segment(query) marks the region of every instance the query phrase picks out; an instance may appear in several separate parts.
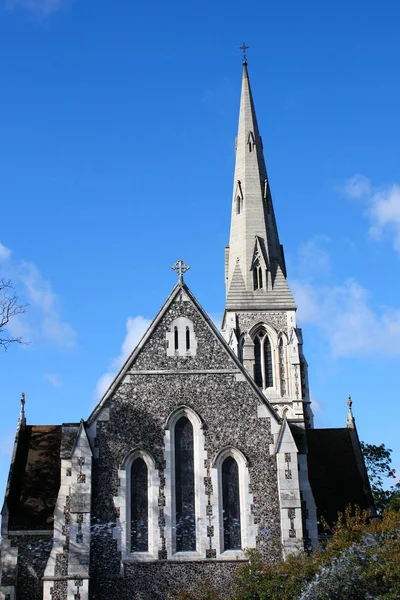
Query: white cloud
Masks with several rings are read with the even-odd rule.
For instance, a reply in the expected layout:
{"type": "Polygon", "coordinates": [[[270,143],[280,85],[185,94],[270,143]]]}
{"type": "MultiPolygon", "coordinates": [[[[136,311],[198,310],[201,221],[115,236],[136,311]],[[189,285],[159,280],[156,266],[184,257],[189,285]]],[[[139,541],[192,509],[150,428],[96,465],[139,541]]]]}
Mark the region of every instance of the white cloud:
{"type": "Polygon", "coordinates": [[[58,388],[62,387],[62,382],[59,376],[55,374],[51,373],[48,373],[44,375],[44,377],[53,387],[58,388]]]}
{"type": "Polygon", "coordinates": [[[36,335],[40,335],[63,347],[73,347],[76,342],[77,335],[70,323],[62,320],[58,309],[59,300],[50,283],[41,274],[38,268],[33,263],[10,258],[12,254],[11,250],[0,243],[0,262],[3,262],[2,276],[12,280],[20,304],[24,305],[28,302],[29,307],[26,314],[22,316],[16,316],[9,322],[8,329],[14,337],[21,337],[25,340],[29,340],[36,335]]]}
{"type": "Polygon", "coordinates": [[[393,244],[396,251],[400,253],[400,185],[394,184],[384,190],[374,193],[371,198],[368,213],[371,222],[370,233],[373,237],[379,238],[386,232],[393,236],[393,244]]]}
{"type": "Polygon", "coordinates": [[[394,249],[400,254],[400,185],[394,184],[378,189],[374,187],[369,179],[363,176],[358,174],[346,181],[342,189],[346,196],[351,199],[361,199],[365,201],[367,205],[366,215],[370,222],[369,234],[376,239],[382,238],[385,234],[392,237],[394,249]]]}
{"type": "Polygon", "coordinates": [[[57,296],[53,291],[50,283],[44,279],[36,266],[32,263],[26,262],[21,262],[17,271],[19,280],[24,284],[28,299],[31,305],[37,307],[42,314],[41,327],[41,332],[43,336],[64,347],[73,347],[76,342],[77,335],[70,323],[63,321],[60,316],[57,307],[58,300],[57,296]]]}
{"type": "Polygon", "coordinates": [[[400,346],[398,342],[400,334],[400,309],[386,308],[376,311],[371,307],[368,292],[354,279],[349,279],[340,285],[321,285],[298,281],[291,282],[291,286],[298,305],[299,323],[310,323],[316,326],[330,347],[332,353],[334,357],[347,356],[392,356],[400,354],[400,346]]]}
{"type": "Polygon", "coordinates": [[[6,7],[11,10],[18,8],[23,8],[32,12],[39,14],[45,15],[49,15],[59,10],[65,6],[66,2],[65,0],[6,0],[6,7]]]}
{"type": "Polygon", "coordinates": [[[96,402],[102,397],[133,350],[139,342],[150,325],[151,321],[139,315],[135,317],[128,317],[126,324],[126,334],[122,344],[120,354],[110,363],[109,371],[102,375],[96,384],[95,395],[96,402]]]}
{"type": "Polygon", "coordinates": [[[371,195],[371,181],[367,178],[361,174],[357,174],[352,177],[346,180],[342,190],[347,197],[351,199],[358,199],[368,197],[371,195]]]}
{"type": "Polygon", "coordinates": [[[11,255],[11,250],[9,249],[0,242],[0,263],[9,259],[11,255]]]}

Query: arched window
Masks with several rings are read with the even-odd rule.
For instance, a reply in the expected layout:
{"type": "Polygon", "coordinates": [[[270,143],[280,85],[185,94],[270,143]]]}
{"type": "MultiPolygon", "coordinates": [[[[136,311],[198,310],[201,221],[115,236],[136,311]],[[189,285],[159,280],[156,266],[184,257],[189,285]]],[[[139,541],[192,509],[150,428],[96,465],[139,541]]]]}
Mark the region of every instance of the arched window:
{"type": "Polygon", "coordinates": [[[280,379],[281,391],[281,395],[284,396],[286,395],[286,381],[285,358],[285,350],[283,340],[281,336],[279,343],[279,363],[280,379]]]}
{"type": "Polygon", "coordinates": [[[186,328],[186,349],[187,351],[190,350],[190,330],[188,326],[186,328]]]}
{"type": "Polygon", "coordinates": [[[166,334],[166,338],[168,342],[167,352],[167,356],[175,356],[173,357],[182,356],[187,357],[196,355],[197,347],[197,340],[195,334],[193,321],[185,317],[179,317],[173,320],[166,334]]]}
{"type": "Polygon", "coordinates": [[[175,426],[175,501],[176,551],[196,551],[195,492],[194,453],[193,427],[190,421],[186,416],[182,416],[177,422],[175,426]]]}
{"type": "Polygon", "coordinates": [[[224,550],[237,549],[241,549],[241,531],[240,508],[239,473],[237,461],[232,456],[228,456],[222,463],[222,492],[223,522],[223,536],[224,534],[223,546],[224,550]]]}
{"type": "Polygon", "coordinates": [[[257,259],[253,267],[253,280],[254,290],[261,289],[263,288],[263,277],[262,268],[259,260],[257,259]]]}
{"type": "Polygon", "coordinates": [[[178,329],[175,325],[174,330],[174,344],[175,350],[178,350],[179,348],[179,340],[178,333],[178,329]]]}
{"type": "Polygon", "coordinates": [[[131,508],[130,512],[131,518],[130,530],[131,536],[131,544],[130,546],[131,552],[148,552],[148,531],[149,527],[148,518],[148,468],[143,458],[139,457],[132,462],[130,479],[131,483],[131,508]]]}
{"type": "Polygon", "coordinates": [[[273,386],[273,370],[272,353],[270,340],[264,328],[257,332],[254,338],[254,353],[255,357],[254,370],[254,379],[257,385],[264,389],[273,386]]]}

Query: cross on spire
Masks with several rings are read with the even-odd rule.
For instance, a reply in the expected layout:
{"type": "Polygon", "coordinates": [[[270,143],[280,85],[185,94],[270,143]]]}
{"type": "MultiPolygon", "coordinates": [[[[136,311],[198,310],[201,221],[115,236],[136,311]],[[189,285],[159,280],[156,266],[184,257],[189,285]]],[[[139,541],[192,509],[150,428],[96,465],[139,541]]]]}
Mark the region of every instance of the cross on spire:
{"type": "Polygon", "coordinates": [[[183,276],[183,275],[186,271],[190,269],[190,266],[184,263],[183,259],[179,259],[171,268],[177,273],[178,273],[179,278],[179,282],[182,282],[183,276]]]}
{"type": "Polygon", "coordinates": [[[247,64],[247,56],[246,52],[249,47],[249,46],[246,45],[245,42],[243,42],[241,47],[239,47],[240,51],[241,49],[243,53],[243,58],[242,60],[243,64],[247,64]]]}

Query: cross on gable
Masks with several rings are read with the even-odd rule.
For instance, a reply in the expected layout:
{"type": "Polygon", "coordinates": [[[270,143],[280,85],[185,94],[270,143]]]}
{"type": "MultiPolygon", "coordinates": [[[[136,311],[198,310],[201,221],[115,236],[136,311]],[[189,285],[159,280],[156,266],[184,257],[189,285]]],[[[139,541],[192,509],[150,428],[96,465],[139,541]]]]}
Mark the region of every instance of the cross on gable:
{"type": "Polygon", "coordinates": [[[179,259],[171,268],[177,273],[179,277],[179,281],[182,281],[182,277],[185,272],[190,269],[190,267],[184,263],[183,259],[179,259]]]}

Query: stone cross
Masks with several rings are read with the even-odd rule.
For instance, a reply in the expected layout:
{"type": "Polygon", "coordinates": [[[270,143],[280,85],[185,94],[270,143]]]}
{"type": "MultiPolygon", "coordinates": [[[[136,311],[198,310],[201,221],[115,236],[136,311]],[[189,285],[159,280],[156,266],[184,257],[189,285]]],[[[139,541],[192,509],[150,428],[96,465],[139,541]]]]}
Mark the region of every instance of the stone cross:
{"type": "Polygon", "coordinates": [[[190,267],[184,263],[183,259],[179,259],[171,268],[177,273],[178,273],[180,283],[182,281],[183,275],[186,271],[190,269],[190,267]]]}

